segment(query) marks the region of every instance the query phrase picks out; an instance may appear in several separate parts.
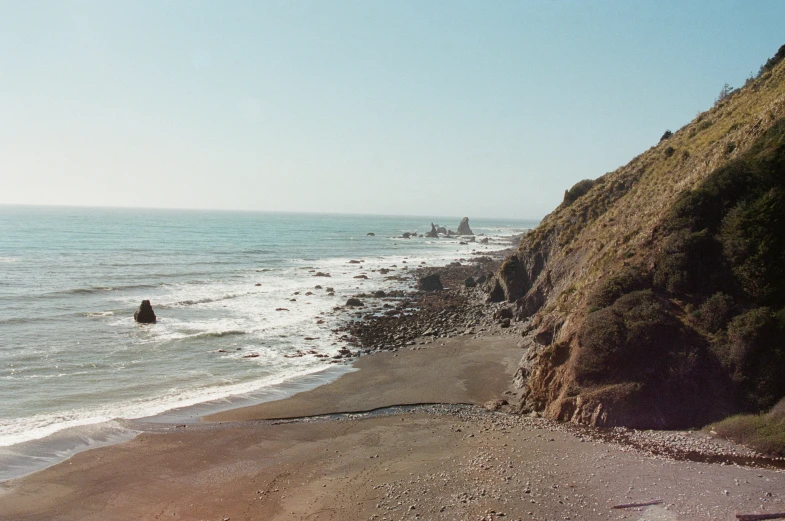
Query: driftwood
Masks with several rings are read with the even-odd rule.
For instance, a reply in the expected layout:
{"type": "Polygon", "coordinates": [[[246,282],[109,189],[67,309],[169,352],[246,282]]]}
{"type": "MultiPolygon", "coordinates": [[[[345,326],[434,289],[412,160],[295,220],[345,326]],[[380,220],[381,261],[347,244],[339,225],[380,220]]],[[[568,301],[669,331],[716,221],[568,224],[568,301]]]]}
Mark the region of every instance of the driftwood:
{"type": "Polygon", "coordinates": [[[664,501],[657,499],[659,500],[654,500],[646,502],[615,505],[611,508],[616,509],[621,509],[647,506],[660,504],[664,501]]]}
{"type": "Polygon", "coordinates": [[[776,519],[780,519],[785,518],[785,512],[780,513],[760,514],[736,514],[736,519],[743,521],[758,521],[776,519]]]}

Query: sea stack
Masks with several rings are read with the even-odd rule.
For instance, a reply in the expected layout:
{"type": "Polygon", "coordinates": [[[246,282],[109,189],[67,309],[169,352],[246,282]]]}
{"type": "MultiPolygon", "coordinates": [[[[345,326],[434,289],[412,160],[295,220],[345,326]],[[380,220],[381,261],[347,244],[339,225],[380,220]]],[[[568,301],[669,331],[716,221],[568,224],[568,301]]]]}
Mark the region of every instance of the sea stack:
{"type": "Polygon", "coordinates": [[[143,300],[140,305],[139,309],[134,313],[134,321],[141,323],[156,323],[157,319],[149,300],[143,300]]]}
{"type": "Polygon", "coordinates": [[[475,235],[472,231],[469,226],[469,221],[468,217],[464,217],[460,222],[457,231],[457,235],[475,235]]]}

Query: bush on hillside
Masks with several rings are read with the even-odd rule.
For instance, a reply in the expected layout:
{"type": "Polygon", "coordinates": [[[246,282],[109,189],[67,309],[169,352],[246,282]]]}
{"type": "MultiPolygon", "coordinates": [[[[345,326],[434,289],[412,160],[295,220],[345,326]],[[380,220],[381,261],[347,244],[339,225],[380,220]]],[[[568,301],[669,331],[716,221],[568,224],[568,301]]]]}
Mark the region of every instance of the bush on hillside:
{"type": "Polygon", "coordinates": [[[724,253],[733,267],[733,272],[746,294],[757,302],[778,307],[785,305],[785,187],[775,187],[753,201],[741,203],[732,209],[723,221],[720,236],[724,253]]]}
{"type": "Polygon", "coordinates": [[[580,350],[576,358],[576,376],[580,384],[597,384],[647,380],[649,376],[665,370],[669,346],[674,345],[674,339],[679,336],[679,323],[667,312],[664,302],[648,289],[623,295],[611,306],[588,315],[579,333],[580,350]]]}
{"type": "Polygon", "coordinates": [[[691,295],[699,292],[704,293],[713,293],[717,285],[717,279],[722,275],[721,256],[721,245],[706,230],[691,233],[687,230],[680,230],[669,237],[662,252],[657,259],[653,281],[655,286],[664,289],[671,294],[678,295],[691,295]]]}
{"type": "Polygon", "coordinates": [[[563,205],[568,206],[580,197],[586,194],[594,185],[595,181],[591,179],[584,179],[572,186],[569,190],[565,190],[563,205]]]}
{"type": "Polygon", "coordinates": [[[660,142],[661,142],[673,136],[673,132],[669,130],[666,130],[662,136],[661,135],[660,142]]]}
{"type": "Polygon", "coordinates": [[[762,65],[759,71],[758,76],[759,77],[766,72],[771,70],[781,61],[785,58],[785,45],[782,45],[775,54],[772,58],[768,59],[766,63],[762,65]]]}
{"type": "Polygon", "coordinates": [[[715,333],[725,328],[732,315],[734,302],[732,297],[721,292],[718,292],[705,301],[698,310],[697,317],[697,322],[702,329],[711,333],[715,333]]]}
{"type": "Polygon", "coordinates": [[[629,267],[619,273],[600,282],[595,288],[587,300],[587,305],[590,309],[595,308],[601,309],[611,305],[622,296],[629,293],[647,288],[650,284],[650,277],[642,272],[638,267],[629,267]]]}
{"type": "Polygon", "coordinates": [[[733,380],[741,388],[745,400],[755,411],[773,406],[785,393],[785,380],[781,377],[785,369],[785,346],[781,341],[784,333],[775,315],[769,308],[760,307],[738,316],[733,319],[728,326],[728,360],[733,380]]]}

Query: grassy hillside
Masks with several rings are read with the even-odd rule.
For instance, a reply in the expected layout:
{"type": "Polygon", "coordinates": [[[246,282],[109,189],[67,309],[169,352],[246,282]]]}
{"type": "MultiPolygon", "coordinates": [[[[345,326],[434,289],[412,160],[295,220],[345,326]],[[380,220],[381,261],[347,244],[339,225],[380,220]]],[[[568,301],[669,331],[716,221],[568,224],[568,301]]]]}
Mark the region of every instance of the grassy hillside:
{"type": "Polygon", "coordinates": [[[726,91],[714,106],[674,133],[666,132],[659,143],[618,170],[593,180],[583,180],[565,192],[564,202],[521,242],[518,252],[504,263],[491,289],[491,299],[515,302],[519,320],[528,320],[527,352],[515,380],[520,389],[519,410],[540,410],[550,417],[593,424],[647,427],[680,427],[704,424],[736,412],[765,410],[785,395],[785,380],[776,376],[785,371],[785,105],[785,46],[762,68],[759,76],[737,91],[726,91]]]}

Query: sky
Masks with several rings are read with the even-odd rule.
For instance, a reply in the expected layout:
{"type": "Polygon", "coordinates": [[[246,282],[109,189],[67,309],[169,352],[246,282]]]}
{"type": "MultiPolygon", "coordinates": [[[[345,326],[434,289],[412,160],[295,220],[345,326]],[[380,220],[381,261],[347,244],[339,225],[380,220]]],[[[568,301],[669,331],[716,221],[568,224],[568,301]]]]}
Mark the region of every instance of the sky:
{"type": "Polygon", "coordinates": [[[656,143],[666,129],[676,130],[711,106],[725,83],[738,87],[785,43],[785,2],[777,0],[537,1],[396,0],[392,1],[208,1],[0,0],[0,204],[141,207],[522,218],[541,218],[560,203],[565,189],[584,178],[596,178],[621,166],[656,143]]]}

